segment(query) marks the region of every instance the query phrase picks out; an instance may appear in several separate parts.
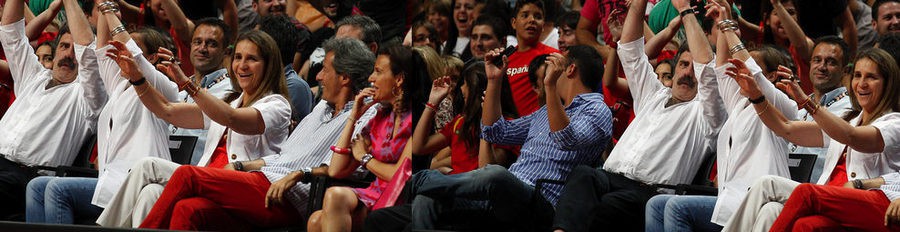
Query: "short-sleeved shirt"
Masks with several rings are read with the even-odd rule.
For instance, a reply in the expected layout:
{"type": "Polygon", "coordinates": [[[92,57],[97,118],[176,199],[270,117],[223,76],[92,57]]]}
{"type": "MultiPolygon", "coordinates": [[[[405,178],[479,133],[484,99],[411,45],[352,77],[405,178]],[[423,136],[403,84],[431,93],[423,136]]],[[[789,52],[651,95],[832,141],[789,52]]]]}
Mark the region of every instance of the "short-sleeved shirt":
{"type": "Polygon", "coordinates": [[[538,96],[534,91],[528,77],[528,65],[536,56],[558,52],[558,50],[540,43],[538,45],[526,51],[522,52],[517,51],[508,57],[508,63],[506,72],[512,93],[513,100],[520,116],[527,116],[540,108],[538,100],[538,96]]]}

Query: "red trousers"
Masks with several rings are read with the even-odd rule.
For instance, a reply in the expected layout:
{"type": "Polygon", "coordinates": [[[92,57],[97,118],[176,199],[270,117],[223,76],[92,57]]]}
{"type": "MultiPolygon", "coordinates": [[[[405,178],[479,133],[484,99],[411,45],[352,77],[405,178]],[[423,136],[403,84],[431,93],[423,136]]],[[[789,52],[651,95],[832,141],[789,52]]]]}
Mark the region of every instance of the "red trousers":
{"type": "Polygon", "coordinates": [[[176,169],[166,186],[163,192],[140,227],[146,228],[182,230],[205,230],[246,231],[254,228],[277,227],[303,224],[304,219],[290,203],[265,207],[266,194],[271,184],[261,172],[241,172],[212,168],[208,168],[185,165],[176,169]]]}
{"type": "Polygon", "coordinates": [[[806,183],[797,186],[785,204],[781,213],[771,228],[770,232],[793,231],[900,231],[900,225],[883,226],[886,210],[890,203],[886,196],[879,190],[859,190],[833,186],[815,185],[806,183]]]}

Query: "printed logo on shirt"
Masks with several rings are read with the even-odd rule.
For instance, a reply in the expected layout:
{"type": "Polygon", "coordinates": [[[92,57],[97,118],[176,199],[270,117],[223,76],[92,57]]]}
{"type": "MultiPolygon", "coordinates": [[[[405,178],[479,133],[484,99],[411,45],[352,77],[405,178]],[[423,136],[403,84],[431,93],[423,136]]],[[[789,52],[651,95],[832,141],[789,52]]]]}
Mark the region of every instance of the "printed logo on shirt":
{"type": "Polygon", "coordinates": [[[522,66],[524,67],[512,68],[508,68],[507,71],[507,76],[514,76],[518,74],[527,73],[528,71],[528,66],[522,66]]]}

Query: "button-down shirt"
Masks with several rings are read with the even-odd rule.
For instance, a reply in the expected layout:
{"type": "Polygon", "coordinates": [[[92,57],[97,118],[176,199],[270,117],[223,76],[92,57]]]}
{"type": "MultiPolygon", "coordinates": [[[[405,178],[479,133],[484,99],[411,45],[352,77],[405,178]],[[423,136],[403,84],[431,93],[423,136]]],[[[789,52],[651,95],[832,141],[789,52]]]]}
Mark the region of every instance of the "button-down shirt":
{"type": "MultiPolygon", "coordinates": [[[[207,92],[219,99],[223,99],[226,95],[232,91],[231,80],[228,78],[226,69],[222,68],[205,75],[201,80],[201,84],[200,88],[206,88],[207,92]]],[[[197,141],[194,147],[192,154],[191,164],[197,165],[203,154],[206,142],[207,130],[201,129],[192,129],[180,128],[169,125],[173,135],[193,136],[197,136],[197,141]]],[[[177,93],[179,101],[185,103],[195,103],[195,101],[188,95],[186,91],[181,91],[177,93]]]]}
{"type": "MultiPolygon", "coordinates": [[[[146,157],[157,157],[170,160],[168,145],[169,129],[169,123],[157,117],[143,105],[132,85],[121,74],[121,70],[115,61],[106,56],[99,56],[98,61],[100,75],[109,96],[109,100],[100,115],[98,122],[97,147],[98,153],[97,160],[99,172],[97,187],[92,200],[92,204],[105,208],[124,181],[129,169],[139,160],[146,157]]],[[[145,77],[147,82],[160,92],[169,101],[175,101],[177,96],[177,86],[143,57],[143,53],[134,40],[128,40],[126,45],[145,77]]],[[[108,45],[96,49],[96,54],[106,54],[113,46],[108,45]]]]}
{"type": "Polygon", "coordinates": [[[631,93],[634,99],[634,110],[636,116],[617,144],[604,164],[604,169],[609,172],[621,174],[631,179],[650,184],[688,184],[696,173],[704,157],[706,148],[712,145],[719,128],[724,122],[727,116],[719,95],[714,68],[714,59],[706,64],[693,62],[694,75],[699,79],[698,93],[693,100],[667,106],[667,102],[672,98],[671,89],[662,85],[644,53],[644,39],[639,39],[628,43],[620,43],[617,51],[622,63],[631,93]]]}
{"type": "MultiPolygon", "coordinates": [[[[851,106],[850,98],[845,96],[847,91],[845,87],[840,87],[824,94],[819,103],[820,105],[825,107],[831,113],[842,118],[847,113],[851,111],[852,104],[851,106]]],[[[811,174],[811,182],[816,183],[823,172],[823,168],[826,160],[827,149],[815,147],[803,147],[793,144],[790,144],[791,149],[791,153],[806,154],[813,154],[817,155],[817,159],[811,174]]],[[[804,109],[800,109],[798,115],[802,121],[814,121],[813,117],[804,109]]]]}
{"type": "Polygon", "coordinates": [[[0,121],[0,156],[23,165],[31,166],[36,165],[49,166],[70,165],[87,137],[97,131],[97,119],[107,98],[100,81],[93,44],[86,46],[74,44],[75,56],[78,66],[76,81],[58,85],[48,89],[46,87],[51,80],[52,71],[44,68],[30,45],[25,34],[24,20],[0,26],[0,41],[7,56],[11,76],[15,82],[14,91],[17,98],[0,121]]]}
{"type": "MultiPolygon", "coordinates": [[[[538,179],[560,180],[564,181],[572,169],[578,165],[598,166],[601,161],[601,153],[610,139],[612,127],[611,113],[603,100],[602,94],[594,93],[585,93],[576,96],[565,110],[566,115],[570,118],[569,126],[551,133],[546,105],[531,115],[512,120],[499,120],[491,125],[482,125],[482,138],[491,143],[507,145],[522,145],[521,153],[517,161],[508,170],[520,180],[533,187],[538,179]]],[[[549,202],[555,205],[564,186],[551,184],[542,187],[542,194],[549,202]]]]}
{"type": "MultiPolygon", "coordinates": [[[[335,108],[322,99],[314,108],[297,126],[294,131],[284,144],[284,150],[281,154],[263,157],[265,164],[260,170],[266,176],[269,181],[273,183],[281,179],[293,171],[306,167],[313,168],[330,163],[332,152],[329,147],[335,143],[345,125],[354,101],[347,102],[337,115],[333,116],[335,108]]],[[[306,184],[298,184],[290,189],[287,198],[302,215],[306,213],[310,186],[306,184]]]]}
{"type": "MultiPolygon", "coordinates": [[[[724,225],[739,205],[746,194],[750,185],[758,178],[765,175],[777,175],[786,178],[790,177],[787,163],[789,149],[787,141],[773,132],[763,124],[756,111],[747,98],[740,94],[740,88],[735,80],[724,73],[726,68],[734,65],[728,64],[716,68],[717,80],[720,86],[719,90],[729,116],[722,128],[717,139],[717,162],[719,194],[712,217],[712,222],[720,225],[724,225]]],[[[751,57],[745,62],[766,99],[776,108],[768,110],[777,110],[783,113],[788,120],[796,120],[797,108],[796,103],[779,90],[763,76],[762,70],[751,57]]]]}

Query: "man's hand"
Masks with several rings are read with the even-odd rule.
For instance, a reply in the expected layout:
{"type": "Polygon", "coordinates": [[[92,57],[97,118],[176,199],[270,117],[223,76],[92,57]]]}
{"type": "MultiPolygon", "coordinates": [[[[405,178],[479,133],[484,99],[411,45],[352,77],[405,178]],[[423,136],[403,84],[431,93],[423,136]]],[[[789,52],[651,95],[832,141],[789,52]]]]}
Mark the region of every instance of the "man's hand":
{"type": "Polygon", "coordinates": [[[569,62],[566,57],[559,53],[551,53],[547,58],[545,62],[547,65],[545,73],[544,82],[544,86],[556,86],[557,82],[560,77],[562,73],[567,67],[569,62]]]}
{"type": "Polygon", "coordinates": [[[237,171],[236,170],[234,166],[233,163],[229,163],[227,164],[222,168],[225,170],[237,171]]]}
{"type": "MultiPolygon", "coordinates": [[[[496,80],[502,78],[508,64],[508,58],[504,56],[502,59],[502,65],[503,66],[499,67],[491,62],[485,62],[485,70],[488,80],[496,80]]],[[[490,61],[498,56],[502,55],[503,49],[501,48],[496,48],[488,52],[485,54],[484,61],[490,61]]]]}
{"type": "Polygon", "coordinates": [[[270,205],[286,203],[285,198],[285,193],[289,191],[292,187],[296,185],[298,181],[302,178],[303,172],[294,171],[270,185],[270,187],[267,192],[265,202],[265,207],[269,208],[270,205]]]}

